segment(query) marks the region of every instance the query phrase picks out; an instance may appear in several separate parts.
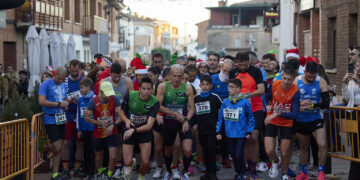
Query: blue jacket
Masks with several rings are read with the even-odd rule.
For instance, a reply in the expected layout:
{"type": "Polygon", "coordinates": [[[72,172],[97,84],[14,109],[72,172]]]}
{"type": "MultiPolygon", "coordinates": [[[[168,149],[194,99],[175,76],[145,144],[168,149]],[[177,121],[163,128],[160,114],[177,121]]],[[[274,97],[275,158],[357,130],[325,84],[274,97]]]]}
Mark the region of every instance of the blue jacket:
{"type": "Polygon", "coordinates": [[[83,95],[82,97],[78,98],[77,108],[77,121],[78,119],[77,126],[77,130],[78,132],[85,131],[93,131],[94,129],[94,125],[85,121],[84,116],[85,116],[85,112],[88,106],[89,101],[94,97],[94,94],[92,90],[88,95],[83,95]]]}
{"type": "Polygon", "coordinates": [[[225,135],[230,138],[245,138],[247,134],[251,134],[254,128],[255,124],[254,116],[253,115],[250,102],[246,99],[242,99],[240,100],[235,104],[229,101],[229,97],[225,99],[222,105],[219,113],[219,117],[217,123],[217,128],[216,132],[219,133],[222,128],[221,125],[223,125],[223,120],[225,120],[224,124],[225,130],[225,135]]]}

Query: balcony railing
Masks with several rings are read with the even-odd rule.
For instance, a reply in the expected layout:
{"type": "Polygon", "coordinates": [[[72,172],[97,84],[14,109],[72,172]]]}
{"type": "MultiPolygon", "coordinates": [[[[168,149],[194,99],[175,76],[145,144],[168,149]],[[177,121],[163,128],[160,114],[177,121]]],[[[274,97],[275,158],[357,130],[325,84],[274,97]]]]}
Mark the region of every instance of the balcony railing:
{"type": "Polygon", "coordinates": [[[27,0],[22,6],[16,9],[16,27],[27,27],[31,25],[35,25],[36,27],[49,29],[52,30],[62,30],[63,26],[63,0],[59,0],[55,1],[51,0],[27,0]]]}
{"type": "Polygon", "coordinates": [[[107,33],[108,31],[108,22],[106,19],[96,16],[85,16],[83,19],[83,24],[85,36],[86,35],[94,33],[107,33]]]}

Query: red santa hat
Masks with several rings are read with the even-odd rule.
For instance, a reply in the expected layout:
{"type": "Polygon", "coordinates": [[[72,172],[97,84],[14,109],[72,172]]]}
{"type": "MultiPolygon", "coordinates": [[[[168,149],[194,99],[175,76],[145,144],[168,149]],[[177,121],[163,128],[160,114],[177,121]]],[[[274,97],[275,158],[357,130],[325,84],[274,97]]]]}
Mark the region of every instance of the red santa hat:
{"type": "Polygon", "coordinates": [[[197,65],[203,62],[207,64],[209,64],[204,60],[198,59],[196,62],[197,65]]]}
{"type": "Polygon", "coordinates": [[[131,61],[130,66],[133,69],[135,69],[135,74],[147,74],[147,69],[145,65],[143,65],[143,63],[141,59],[137,57],[138,58],[135,58],[131,61]]]}
{"type": "Polygon", "coordinates": [[[286,58],[292,57],[295,58],[300,59],[299,52],[300,51],[296,48],[297,49],[288,49],[286,52],[286,58]]]}

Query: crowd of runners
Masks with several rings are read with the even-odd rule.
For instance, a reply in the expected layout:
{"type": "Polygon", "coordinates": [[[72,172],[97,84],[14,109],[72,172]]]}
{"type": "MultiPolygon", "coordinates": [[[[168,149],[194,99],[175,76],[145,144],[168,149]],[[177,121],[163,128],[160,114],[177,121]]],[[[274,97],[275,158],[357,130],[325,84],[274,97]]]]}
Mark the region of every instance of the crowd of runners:
{"type": "Polygon", "coordinates": [[[200,180],[217,180],[217,170],[234,167],[234,180],[250,179],[259,179],[258,172],[267,172],[270,178],[280,177],[284,180],[294,178],[301,180],[308,180],[309,145],[317,147],[317,151],[312,153],[318,160],[316,166],[318,170],[317,178],[321,180],[325,179],[325,167],[327,150],[326,137],[322,110],[328,108],[330,103],[328,79],[322,67],[316,58],[300,58],[296,48],[287,51],[286,60],[280,65],[273,53],[267,53],[260,58],[253,52],[238,52],[235,57],[229,56],[220,57],[215,53],[210,53],[207,60],[198,60],[193,57],[178,57],[175,64],[169,64],[159,52],[152,55],[151,66],[146,66],[140,58],[133,59],[128,68],[122,59],[113,60],[100,54],[95,55],[93,63],[82,63],[77,60],[72,60],[67,67],[59,67],[51,73],[44,73],[39,91],[39,102],[42,107],[44,124],[51,143],[53,171],[51,178],[55,180],[77,177],[92,179],[131,179],[136,172],[138,180],[144,179],[150,168],[154,168],[152,179],[177,180],[189,180],[197,167],[202,174],[200,180]],[[301,173],[296,174],[289,166],[294,147],[299,148],[301,173]]]}

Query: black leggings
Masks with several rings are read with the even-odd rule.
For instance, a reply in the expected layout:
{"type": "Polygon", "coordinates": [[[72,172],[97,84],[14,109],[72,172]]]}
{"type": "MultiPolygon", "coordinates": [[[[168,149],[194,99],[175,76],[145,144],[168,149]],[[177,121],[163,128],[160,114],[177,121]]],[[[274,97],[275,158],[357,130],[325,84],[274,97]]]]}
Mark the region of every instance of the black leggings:
{"type": "Polygon", "coordinates": [[[244,150],[246,142],[246,139],[244,138],[228,138],[226,139],[228,148],[233,159],[233,163],[235,167],[235,172],[238,174],[244,174],[245,172],[245,165],[244,154],[244,150]]]}
{"type": "Polygon", "coordinates": [[[207,173],[216,173],[216,134],[214,133],[209,133],[205,134],[199,134],[199,140],[203,151],[203,155],[207,171],[207,173]]]}

